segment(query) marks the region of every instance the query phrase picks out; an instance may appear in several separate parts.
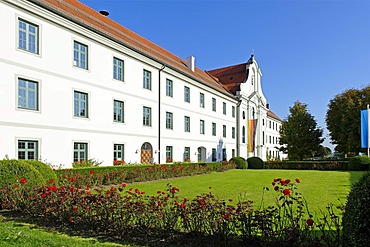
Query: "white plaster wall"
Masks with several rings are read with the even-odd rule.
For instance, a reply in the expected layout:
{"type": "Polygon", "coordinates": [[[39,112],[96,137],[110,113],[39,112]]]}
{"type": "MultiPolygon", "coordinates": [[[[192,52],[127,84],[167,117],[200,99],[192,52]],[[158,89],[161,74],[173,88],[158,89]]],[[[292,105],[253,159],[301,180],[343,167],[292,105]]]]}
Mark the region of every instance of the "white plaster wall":
{"type": "Polygon", "coordinates": [[[54,165],[62,164],[70,168],[73,158],[73,142],[88,142],[88,156],[101,162],[105,165],[111,165],[113,158],[113,144],[125,144],[125,162],[140,163],[140,147],[145,142],[150,142],[154,150],[160,150],[160,158],[153,152],[154,163],[164,163],[166,146],[174,146],[173,161],[182,161],[184,147],[189,146],[191,150],[191,161],[197,161],[196,151],[199,146],[204,146],[211,157],[211,149],[217,147],[220,137],[223,139],[223,147],[227,149],[227,157],[231,159],[231,150],[236,146],[236,139],[231,139],[231,129],[235,125],[236,119],[231,117],[231,106],[236,104],[236,100],[168,69],[161,73],[161,97],[162,101],[161,120],[161,147],[158,147],[158,76],[160,65],[119,45],[114,44],[56,16],[28,5],[27,1],[19,3],[47,19],[41,18],[22,10],[0,2],[0,20],[5,24],[2,33],[6,38],[0,47],[0,109],[1,113],[0,126],[0,159],[6,155],[13,159],[17,157],[17,139],[39,140],[39,155],[42,160],[46,160],[54,165]],[[40,54],[36,55],[17,49],[17,24],[18,16],[39,26],[39,44],[40,54]],[[22,110],[17,108],[17,77],[33,80],[39,82],[39,111],[22,110]],[[89,94],[89,118],[73,117],[73,93],[75,89],[89,94]],[[88,70],[73,67],[73,40],[87,45],[89,54],[88,60],[89,66],[88,70]],[[125,66],[124,82],[113,80],[112,63],[114,56],[124,60],[125,66]],[[113,123],[113,99],[124,101],[125,107],[125,123],[113,123]],[[142,106],[152,107],[152,126],[148,127],[142,124],[142,106]],[[143,89],[143,68],[152,72],[152,90],[143,89]],[[168,76],[174,83],[174,98],[165,97],[165,80],[168,76]],[[174,113],[174,130],[166,130],[165,120],[166,110],[174,113]],[[184,115],[191,117],[191,133],[184,133],[184,115]],[[190,86],[191,103],[184,103],[184,85],[190,86]],[[206,132],[204,136],[199,134],[199,119],[205,120],[206,132]],[[199,107],[199,91],[205,94],[205,109],[199,107]],[[211,97],[217,99],[217,113],[212,111],[211,97]],[[217,136],[212,136],[212,122],[217,122],[217,136]],[[227,115],[222,114],[222,104],[225,100],[227,104],[227,115]],[[227,125],[227,138],[222,137],[222,125],[227,125]]]}

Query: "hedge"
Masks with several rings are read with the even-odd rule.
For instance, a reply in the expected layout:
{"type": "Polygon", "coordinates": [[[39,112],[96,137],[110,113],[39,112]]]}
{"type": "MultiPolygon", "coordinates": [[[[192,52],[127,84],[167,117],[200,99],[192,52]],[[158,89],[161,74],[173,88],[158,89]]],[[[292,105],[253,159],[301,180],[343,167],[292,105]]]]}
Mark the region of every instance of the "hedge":
{"type": "Polygon", "coordinates": [[[187,162],[183,163],[179,163],[160,165],[154,165],[150,164],[146,165],[126,165],[116,166],[96,167],[80,168],[56,170],[56,171],[60,185],[67,185],[72,182],[78,186],[99,186],[104,185],[119,184],[123,182],[128,183],[149,181],[176,177],[189,176],[223,171],[235,168],[235,164],[227,162],[197,163],[190,163],[187,162]]]}
{"type": "Polygon", "coordinates": [[[265,162],[265,169],[284,169],[303,170],[348,170],[348,161],[268,161],[270,162],[265,162]]]}

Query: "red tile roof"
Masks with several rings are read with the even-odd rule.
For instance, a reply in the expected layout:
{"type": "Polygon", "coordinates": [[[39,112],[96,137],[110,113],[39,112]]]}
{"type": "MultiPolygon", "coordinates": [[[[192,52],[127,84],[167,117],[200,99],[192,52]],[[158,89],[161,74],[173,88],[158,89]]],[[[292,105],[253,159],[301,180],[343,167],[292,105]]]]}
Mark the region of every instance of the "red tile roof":
{"type": "Polygon", "coordinates": [[[72,21],[104,36],[140,53],[185,75],[217,90],[229,96],[232,96],[226,87],[225,87],[206,72],[196,67],[194,72],[189,69],[185,60],[182,59],[126,28],[121,25],[80,2],[76,0],[28,0],[72,21]]]}
{"type": "Polygon", "coordinates": [[[268,116],[277,120],[282,121],[277,115],[270,110],[267,112],[267,116],[268,116]]]}
{"type": "Polygon", "coordinates": [[[243,64],[234,65],[222,68],[206,71],[215,77],[231,92],[235,95],[236,91],[238,91],[239,87],[239,84],[244,83],[246,80],[248,76],[247,63],[241,63],[243,64]]]}

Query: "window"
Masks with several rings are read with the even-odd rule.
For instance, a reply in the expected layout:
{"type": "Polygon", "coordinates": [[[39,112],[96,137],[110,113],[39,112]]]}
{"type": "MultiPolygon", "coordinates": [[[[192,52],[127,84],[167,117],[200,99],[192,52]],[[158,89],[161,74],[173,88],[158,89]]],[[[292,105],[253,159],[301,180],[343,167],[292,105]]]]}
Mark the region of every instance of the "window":
{"type": "Polygon", "coordinates": [[[87,145],[89,144],[85,143],[75,142],[74,145],[74,157],[73,161],[75,162],[79,162],[88,160],[87,151],[87,145]]]}
{"type": "Polygon", "coordinates": [[[169,129],[173,129],[173,114],[170,112],[166,112],[166,128],[169,129]]]}
{"type": "Polygon", "coordinates": [[[39,44],[38,46],[39,40],[38,39],[39,34],[38,33],[39,27],[36,25],[20,19],[18,21],[18,48],[33,53],[38,54],[39,44]]]}
{"type": "Polygon", "coordinates": [[[235,118],[235,106],[232,106],[232,117],[235,118]]]}
{"type": "Polygon", "coordinates": [[[226,125],[223,125],[223,137],[226,137],[226,125]]]}
{"type": "Polygon", "coordinates": [[[216,123],[212,123],[212,135],[215,136],[216,136],[216,123]]]}
{"type": "Polygon", "coordinates": [[[245,111],[243,111],[242,114],[243,119],[245,119],[245,111]]]}
{"type": "Polygon", "coordinates": [[[24,79],[20,79],[19,77],[18,82],[18,108],[33,110],[38,110],[38,83],[33,81],[31,81],[24,79]]]}
{"type": "Polygon", "coordinates": [[[212,111],[215,111],[216,113],[216,99],[214,98],[212,98],[212,111]]]}
{"type": "Polygon", "coordinates": [[[38,158],[38,142],[36,141],[23,140],[19,140],[18,143],[18,159],[21,160],[37,160],[38,158]]]}
{"type": "Polygon", "coordinates": [[[216,161],[217,159],[217,153],[215,148],[212,148],[212,161],[216,161]]]}
{"type": "Polygon", "coordinates": [[[203,108],[205,107],[204,101],[205,103],[204,98],[204,94],[202,93],[200,93],[200,107],[203,108]]]}
{"type": "Polygon", "coordinates": [[[235,149],[232,149],[232,158],[235,157],[235,149]]]}
{"type": "Polygon", "coordinates": [[[190,162],[190,147],[185,147],[184,150],[184,161],[186,162],[190,162]]]}
{"type": "Polygon", "coordinates": [[[262,141],[263,141],[262,145],[266,144],[265,143],[265,133],[266,132],[262,131],[262,141]]]}
{"type": "Polygon", "coordinates": [[[173,96],[173,81],[168,79],[166,79],[166,96],[174,97],[173,96]]]}
{"type": "Polygon", "coordinates": [[[120,59],[114,57],[113,60],[113,78],[117,80],[124,81],[124,61],[120,59]]]}
{"type": "Polygon", "coordinates": [[[116,122],[120,122],[123,123],[124,121],[124,102],[120,101],[114,100],[114,116],[113,120],[116,122]]]}
{"type": "Polygon", "coordinates": [[[184,101],[190,103],[190,88],[185,86],[184,87],[184,101]]]}
{"type": "Polygon", "coordinates": [[[222,160],[225,161],[227,160],[227,153],[225,148],[223,149],[222,150],[222,160]]]}
{"type": "Polygon", "coordinates": [[[223,114],[226,115],[226,104],[227,103],[223,102],[223,114]]]}
{"type": "Polygon", "coordinates": [[[184,118],[184,131],[186,132],[190,132],[190,117],[186,116],[184,118]]]}
{"type": "Polygon", "coordinates": [[[124,144],[114,144],[114,161],[124,161],[124,144]]]}
{"type": "Polygon", "coordinates": [[[143,70],[143,88],[146,89],[151,90],[151,72],[146,70],[143,70]]]}
{"type": "Polygon", "coordinates": [[[172,153],[173,147],[171,146],[166,146],[166,163],[169,163],[173,161],[172,153]]]}
{"type": "Polygon", "coordinates": [[[242,129],[242,143],[245,143],[245,126],[243,126],[242,129]]]}
{"type": "Polygon", "coordinates": [[[87,118],[88,116],[88,95],[85,93],[77,91],[74,91],[74,116],[87,118]]]}
{"type": "Polygon", "coordinates": [[[204,120],[200,120],[200,134],[205,134],[205,129],[204,120]]]}
{"type": "Polygon", "coordinates": [[[235,139],[235,127],[232,127],[232,138],[235,139]]]}
{"type": "Polygon", "coordinates": [[[74,41],[74,66],[84,69],[88,69],[88,47],[85,45],[76,41],[74,41]]]}
{"type": "Polygon", "coordinates": [[[151,108],[147,107],[144,106],[143,109],[143,125],[146,126],[151,126],[151,108]]]}

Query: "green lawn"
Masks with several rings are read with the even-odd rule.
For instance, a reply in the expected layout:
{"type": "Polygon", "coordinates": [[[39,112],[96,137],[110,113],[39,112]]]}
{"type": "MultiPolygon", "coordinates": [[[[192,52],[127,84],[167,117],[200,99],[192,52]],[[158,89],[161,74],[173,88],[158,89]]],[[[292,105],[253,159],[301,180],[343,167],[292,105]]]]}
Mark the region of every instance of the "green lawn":
{"type": "Polygon", "coordinates": [[[154,195],[157,190],[165,190],[167,182],[174,186],[180,188],[179,197],[187,197],[189,200],[202,193],[210,191],[220,199],[226,200],[230,198],[236,201],[240,198],[254,201],[255,206],[260,206],[264,187],[268,187],[270,191],[265,191],[264,200],[265,205],[269,205],[273,204],[276,194],[271,183],[274,178],[280,177],[284,179],[291,179],[293,182],[295,178],[299,178],[301,182],[298,186],[298,191],[302,193],[307,202],[311,212],[319,211],[331,203],[335,205],[345,204],[347,196],[352,184],[358,180],[364,172],[350,171],[324,171],[302,170],[231,170],[226,172],[175,179],[133,184],[128,186],[128,188],[133,187],[145,192],[150,195],[154,195]]]}
{"type": "Polygon", "coordinates": [[[135,246],[133,245],[123,245],[111,243],[107,242],[107,243],[100,242],[96,239],[92,238],[85,238],[74,236],[70,236],[62,234],[38,227],[29,224],[12,221],[6,221],[2,220],[0,215],[0,246],[3,247],[15,246],[30,247],[54,247],[52,246],[59,247],[65,246],[72,247],[88,247],[92,246],[96,247],[121,246],[135,246]]]}
{"type": "MultiPolygon", "coordinates": [[[[165,190],[167,182],[181,189],[180,190],[179,196],[191,199],[202,193],[210,191],[220,199],[227,199],[232,198],[236,202],[240,196],[244,200],[253,200],[256,206],[260,205],[263,192],[263,187],[269,187],[271,191],[265,191],[265,204],[273,204],[276,193],[272,188],[271,182],[275,177],[280,177],[294,181],[295,178],[300,178],[301,182],[298,186],[300,193],[301,191],[308,202],[311,212],[323,209],[330,203],[336,204],[340,204],[339,199],[344,203],[352,184],[358,180],[364,172],[330,171],[308,171],[286,170],[231,170],[226,172],[167,180],[133,184],[129,184],[127,188],[133,187],[152,195],[156,194],[157,190],[165,190]]],[[[136,246],[134,245],[121,245],[108,242],[103,242],[93,238],[84,238],[77,236],[70,236],[58,233],[49,229],[39,228],[29,224],[12,221],[6,221],[0,214],[0,246],[4,247],[11,246],[87,246],[136,246]]]]}

